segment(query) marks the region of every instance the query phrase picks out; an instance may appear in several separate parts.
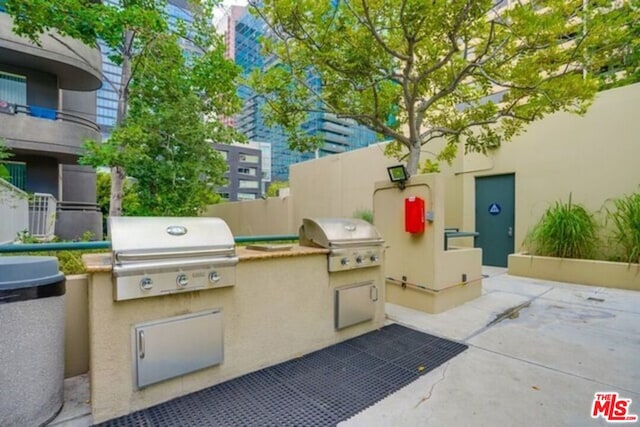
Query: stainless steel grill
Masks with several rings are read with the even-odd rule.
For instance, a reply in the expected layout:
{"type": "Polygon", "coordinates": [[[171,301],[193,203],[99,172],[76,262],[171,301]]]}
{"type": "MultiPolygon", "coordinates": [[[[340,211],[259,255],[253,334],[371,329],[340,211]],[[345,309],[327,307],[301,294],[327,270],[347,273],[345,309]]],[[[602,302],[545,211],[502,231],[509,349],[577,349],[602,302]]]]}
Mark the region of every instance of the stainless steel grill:
{"type": "Polygon", "coordinates": [[[374,227],[366,221],[358,219],[334,218],[305,218],[299,232],[300,244],[304,246],[315,246],[329,249],[328,264],[328,271],[333,272],[376,266],[380,266],[382,262],[383,248],[384,241],[374,227]]]}
{"type": "Polygon", "coordinates": [[[225,222],[218,218],[119,217],[110,217],[109,222],[109,233],[111,240],[114,283],[114,300],[123,300],[235,285],[237,259],[233,235],[225,222]]]}

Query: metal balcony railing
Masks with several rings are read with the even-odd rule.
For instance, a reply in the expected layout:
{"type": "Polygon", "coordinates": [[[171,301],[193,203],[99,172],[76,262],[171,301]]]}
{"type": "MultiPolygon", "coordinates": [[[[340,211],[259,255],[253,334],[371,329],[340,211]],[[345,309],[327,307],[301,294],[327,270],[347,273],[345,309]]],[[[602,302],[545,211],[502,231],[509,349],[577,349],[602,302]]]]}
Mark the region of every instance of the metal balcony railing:
{"type": "Polygon", "coordinates": [[[63,111],[31,105],[12,104],[5,101],[0,100],[0,113],[12,115],[13,114],[25,114],[33,117],[50,120],[58,120],[72,123],[89,128],[94,131],[99,132],[100,130],[98,125],[94,122],[79,115],[63,111]]]}
{"type": "Polygon", "coordinates": [[[29,204],[29,232],[32,237],[42,241],[48,241],[53,239],[55,231],[56,209],[57,200],[51,194],[43,193],[34,193],[29,204]]]}
{"type": "Polygon", "coordinates": [[[0,162],[7,170],[9,174],[7,181],[11,184],[19,189],[24,191],[26,188],[26,163],[23,162],[7,161],[0,162]]]}

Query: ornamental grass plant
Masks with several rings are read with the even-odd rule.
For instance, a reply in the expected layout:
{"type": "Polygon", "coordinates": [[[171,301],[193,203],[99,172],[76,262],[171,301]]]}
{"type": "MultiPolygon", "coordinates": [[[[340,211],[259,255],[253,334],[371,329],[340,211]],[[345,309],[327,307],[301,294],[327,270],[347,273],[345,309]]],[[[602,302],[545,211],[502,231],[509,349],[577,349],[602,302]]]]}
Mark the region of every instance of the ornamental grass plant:
{"type": "Polygon", "coordinates": [[[621,261],[631,263],[640,263],[640,193],[636,193],[613,200],[613,209],[607,208],[607,224],[610,228],[610,244],[613,255],[612,259],[616,261],[621,261]]]}
{"type": "Polygon", "coordinates": [[[593,215],[585,209],[582,205],[573,203],[570,193],[568,202],[558,201],[547,209],[540,220],[529,233],[525,240],[525,245],[530,254],[535,255],[568,258],[594,259],[598,238],[598,225],[593,215]]]}

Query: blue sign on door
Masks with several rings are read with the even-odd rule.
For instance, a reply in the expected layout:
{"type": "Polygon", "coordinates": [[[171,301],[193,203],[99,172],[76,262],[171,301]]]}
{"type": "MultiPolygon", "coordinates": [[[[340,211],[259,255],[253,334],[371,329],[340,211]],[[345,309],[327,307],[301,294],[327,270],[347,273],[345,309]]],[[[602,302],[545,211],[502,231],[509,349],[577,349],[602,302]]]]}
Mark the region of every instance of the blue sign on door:
{"type": "Polygon", "coordinates": [[[489,213],[494,216],[500,214],[501,210],[501,209],[500,205],[496,203],[493,203],[489,206],[488,211],[489,213]]]}

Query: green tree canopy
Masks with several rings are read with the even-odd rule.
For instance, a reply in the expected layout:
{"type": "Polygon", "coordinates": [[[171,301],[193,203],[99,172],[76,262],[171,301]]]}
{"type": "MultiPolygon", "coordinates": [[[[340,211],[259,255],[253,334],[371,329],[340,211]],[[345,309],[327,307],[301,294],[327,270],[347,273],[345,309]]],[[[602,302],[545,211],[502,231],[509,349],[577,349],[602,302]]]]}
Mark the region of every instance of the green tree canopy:
{"type": "MultiPolygon", "coordinates": [[[[185,63],[192,60],[194,69],[201,66],[202,57],[192,58],[186,57],[178,44],[176,35],[165,35],[157,38],[148,48],[149,54],[140,59],[138,72],[130,88],[128,115],[123,124],[114,131],[109,140],[102,144],[93,142],[88,144],[88,153],[82,161],[91,164],[119,164],[125,167],[129,176],[135,179],[134,191],[137,195],[137,208],[133,213],[141,215],[155,215],[188,216],[195,215],[207,205],[219,200],[214,187],[224,184],[222,177],[226,169],[226,163],[207,141],[225,139],[226,128],[215,120],[203,120],[203,111],[209,110],[205,104],[211,101],[194,91],[194,87],[200,87],[198,80],[201,74],[191,72],[185,63]]],[[[234,67],[226,61],[214,65],[207,59],[203,66],[234,67]]],[[[201,75],[207,75],[208,71],[203,71],[201,75]]]]}
{"type": "Polygon", "coordinates": [[[9,152],[8,148],[6,147],[5,142],[1,137],[0,140],[0,179],[8,179],[10,176],[9,172],[5,165],[2,164],[2,162],[11,158],[13,154],[9,152]]]}
{"type": "Polygon", "coordinates": [[[224,57],[224,44],[212,25],[213,9],[220,0],[202,0],[192,5],[195,19],[189,27],[179,22],[171,29],[164,7],[166,2],[154,0],[120,0],[114,4],[83,0],[6,0],[6,9],[14,18],[14,31],[37,43],[41,34],[51,31],[80,40],[90,45],[101,41],[108,51],[109,58],[122,67],[121,81],[114,82],[103,76],[116,92],[118,99],[116,126],[107,143],[87,142],[83,163],[111,167],[110,215],[120,215],[122,211],[123,186],[127,175],[135,178],[140,208],[145,214],[172,215],[192,215],[216,198],[214,185],[219,184],[224,171],[223,162],[208,142],[224,143],[243,139],[240,135],[222,123],[219,118],[231,115],[239,109],[241,101],[236,97],[234,81],[238,74],[238,68],[224,57]]]}
{"type": "Polygon", "coordinates": [[[462,140],[466,151],[485,153],[521,132],[525,124],[558,111],[582,114],[590,104],[598,87],[598,81],[590,71],[600,70],[637,22],[638,11],[627,4],[624,13],[609,14],[615,1],[593,0],[536,0],[516,2],[505,8],[498,8],[496,0],[332,0],[252,0],[253,11],[267,22],[270,32],[263,40],[264,51],[274,63],[265,73],[255,70],[248,83],[266,99],[268,121],[282,126],[290,135],[290,146],[302,151],[318,146],[318,139],[307,134],[300,126],[310,112],[323,111],[354,120],[393,140],[388,152],[399,156],[408,150],[407,164],[410,174],[417,172],[421,147],[435,139],[444,138],[447,144],[435,160],[452,160],[462,140]],[[312,74],[319,78],[321,85],[312,84],[312,74]]]}

